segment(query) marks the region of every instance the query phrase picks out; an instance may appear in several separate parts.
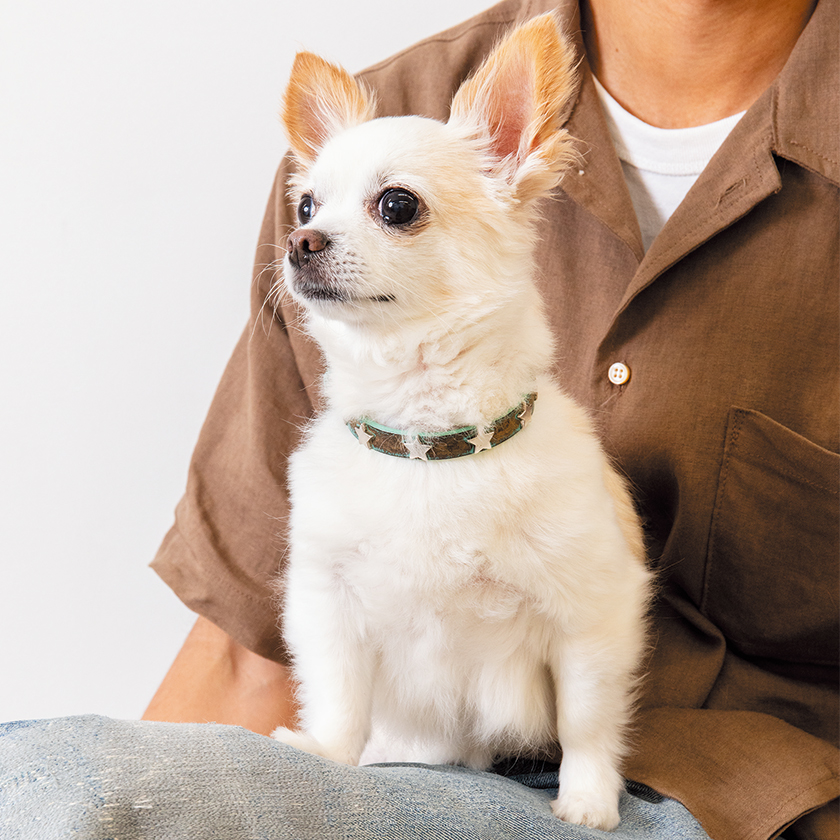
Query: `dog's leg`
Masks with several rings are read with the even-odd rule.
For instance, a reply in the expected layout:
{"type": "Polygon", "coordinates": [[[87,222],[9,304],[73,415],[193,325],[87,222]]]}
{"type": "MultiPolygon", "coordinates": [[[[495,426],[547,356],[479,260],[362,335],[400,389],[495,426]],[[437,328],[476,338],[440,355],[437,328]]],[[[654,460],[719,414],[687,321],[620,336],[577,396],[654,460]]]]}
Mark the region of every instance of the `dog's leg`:
{"type": "Polygon", "coordinates": [[[370,735],[370,674],[372,667],[371,658],[348,644],[331,645],[331,654],[310,663],[302,670],[296,669],[296,675],[300,682],[299,696],[301,700],[303,731],[293,731],[280,727],[273,733],[273,737],[299,749],[333,760],[353,765],[357,764],[370,735]]]}
{"type": "Polygon", "coordinates": [[[551,804],[554,814],[565,821],[603,830],[613,830],[619,823],[618,800],[623,783],[619,768],[625,749],[625,734],[631,703],[633,676],[627,669],[626,661],[637,661],[632,652],[618,645],[606,647],[603,637],[596,642],[584,639],[564,640],[553,665],[557,686],[557,731],[563,754],[560,770],[558,798],[551,804]]]}
{"type": "Polygon", "coordinates": [[[297,695],[301,705],[302,731],[294,732],[282,727],[273,732],[273,737],[300,749],[337,761],[353,765],[357,764],[370,735],[371,717],[371,689],[375,655],[362,638],[358,616],[339,592],[337,598],[325,598],[323,588],[297,584],[292,591],[286,611],[287,635],[296,654],[294,674],[299,684],[297,695]],[[312,604],[318,604],[321,608],[313,609],[312,604]]]}

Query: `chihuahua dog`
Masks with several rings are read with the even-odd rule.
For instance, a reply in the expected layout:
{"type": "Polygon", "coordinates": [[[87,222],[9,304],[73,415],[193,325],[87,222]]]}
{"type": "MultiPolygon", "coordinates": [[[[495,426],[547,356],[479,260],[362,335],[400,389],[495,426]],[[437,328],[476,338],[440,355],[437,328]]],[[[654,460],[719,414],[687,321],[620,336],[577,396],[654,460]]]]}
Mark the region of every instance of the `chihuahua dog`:
{"type": "Polygon", "coordinates": [[[650,583],[637,516],[623,482],[607,462],[585,413],[552,381],[552,339],[533,278],[537,201],[549,195],[575,157],[571,139],[556,121],[574,86],[573,52],[548,14],[514,29],[455,95],[448,123],[415,116],[375,119],[373,97],[346,72],[309,53],[297,55],[285,96],[283,119],[297,165],[291,188],[300,226],[288,237],[283,269],[285,291],[298,305],[327,362],[323,385],[326,404],[290,461],[290,555],[283,587],[283,626],[299,688],[302,731],[276,730],[275,738],[339,762],[358,763],[374,725],[398,746],[396,759],[487,768],[499,756],[535,754],[560,742],[562,755],[554,814],[569,822],[610,830],[619,823],[620,770],[645,636],[650,583]]]}

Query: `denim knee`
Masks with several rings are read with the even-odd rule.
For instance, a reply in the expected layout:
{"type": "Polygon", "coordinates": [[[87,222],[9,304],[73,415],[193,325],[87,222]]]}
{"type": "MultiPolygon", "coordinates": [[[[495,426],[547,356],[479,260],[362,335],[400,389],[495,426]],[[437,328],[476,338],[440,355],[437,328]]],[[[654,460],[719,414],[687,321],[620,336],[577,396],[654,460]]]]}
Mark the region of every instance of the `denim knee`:
{"type": "Polygon", "coordinates": [[[51,840],[55,838],[101,838],[119,835],[127,826],[122,825],[108,826],[107,790],[111,773],[109,757],[116,752],[111,742],[118,738],[119,723],[96,715],[41,721],[25,721],[0,724],[0,836],[9,840],[51,840]]]}

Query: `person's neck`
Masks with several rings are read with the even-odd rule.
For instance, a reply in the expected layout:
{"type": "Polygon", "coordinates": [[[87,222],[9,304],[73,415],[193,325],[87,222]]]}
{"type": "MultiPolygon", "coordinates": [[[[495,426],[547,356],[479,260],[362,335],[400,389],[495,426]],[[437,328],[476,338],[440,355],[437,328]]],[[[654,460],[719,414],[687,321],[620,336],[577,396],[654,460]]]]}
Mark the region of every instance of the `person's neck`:
{"type": "Polygon", "coordinates": [[[645,122],[661,128],[681,128],[711,123],[747,109],[760,96],[781,70],[811,14],[816,0],[599,0],[581,0],[581,18],[587,56],[593,72],[606,89],[626,110],[645,122]]]}

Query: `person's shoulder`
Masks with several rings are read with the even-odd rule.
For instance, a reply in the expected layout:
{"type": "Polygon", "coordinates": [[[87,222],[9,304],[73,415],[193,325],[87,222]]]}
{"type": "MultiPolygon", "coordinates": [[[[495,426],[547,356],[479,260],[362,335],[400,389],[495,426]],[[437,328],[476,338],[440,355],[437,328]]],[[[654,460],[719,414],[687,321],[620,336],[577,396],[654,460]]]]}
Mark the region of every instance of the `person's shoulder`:
{"type": "Polygon", "coordinates": [[[536,4],[523,0],[505,0],[460,24],[421,41],[385,60],[361,72],[358,77],[376,93],[378,103],[377,114],[383,116],[414,114],[445,120],[448,116],[449,104],[460,83],[475,69],[507,30],[524,19],[532,16],[531,7],[536,4]]]}

